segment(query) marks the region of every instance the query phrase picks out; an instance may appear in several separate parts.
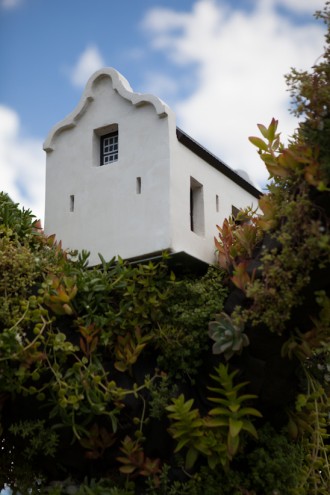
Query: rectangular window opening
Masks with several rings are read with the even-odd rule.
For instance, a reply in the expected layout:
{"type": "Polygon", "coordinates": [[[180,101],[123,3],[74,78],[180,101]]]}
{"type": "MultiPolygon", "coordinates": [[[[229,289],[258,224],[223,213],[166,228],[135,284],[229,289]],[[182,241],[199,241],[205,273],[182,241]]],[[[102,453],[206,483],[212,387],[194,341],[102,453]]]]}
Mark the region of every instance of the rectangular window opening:
{"type": "Polygon", "coordinates": [[[73,212],[74,210],[74,203],[75,199],[74,195],[70,195],[70,212],[73,212]]]}
{"type": "Polygon", "coordinates": [[[240,208],[238,208],[233,205],[232,206],[232,211],[231,213],[234,220],[236,220],[238,214],[240,210],[238,209],[240,208]]]}
{"type": "Polygon", "coordinates": [[[118,136],[118,130],[105,135],[101,136],[100,141],[100,165],[106,165],[110,163],[114,162],[118,160],[118,143],[119,145],[118,136]]]}
{"type": "Polygon", "coordinates": [[[136,192],[137,194],[141,194],[141,188],[142,186],[141,177],[137,177],[136,180],[136,192]]]}
{"type": "Polygon", "coordinates": [[[196,180],[192,177],[190,177],[190,230],[200,236],[204,236],[205,231],[204,222],[204,204],[203,189],[203,185],[196,180]]]}
{"type": "Polygon", "coordinates": [[[216,195],[216,212],[219,212],[219,197],[220,196],[216,195]]]}

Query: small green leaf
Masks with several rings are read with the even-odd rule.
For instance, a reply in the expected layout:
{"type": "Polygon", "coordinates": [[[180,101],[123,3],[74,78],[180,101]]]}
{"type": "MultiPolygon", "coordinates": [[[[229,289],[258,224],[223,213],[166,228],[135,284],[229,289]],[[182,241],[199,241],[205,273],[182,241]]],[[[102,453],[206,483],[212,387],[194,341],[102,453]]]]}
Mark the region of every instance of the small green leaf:
{"type": "Polygon", "coordinates": [[[235,455],[238,449],[239,445],[239,435],[238,435],[234,437],[230,435],[228,435],[227,441],[228,453],[229,453],[231,457],[235,455]]]}
{"type": "Polygon", "coordinates": [[[270,140],[269,137],[269,130],[262,124],[257,124],[258,127],[261,133],[265,139],[270,140]]]}
{"type": "Polygon", "coordinates": [[[258,438],[258,435],[256,430],[253,424],[249,421],[245,420],[244,422],[243,420],[243,425],[242,429],[246,431],[252,435],[253,437],[258,438]]]}
{"type": "Polygon", "coordinates": [[[230,417],[229,420],[229,432],[232,437],[238,436],[243,426],[243,421],[230,417]]]}
{"type": "Polygon", "coordinates": [[[206,422],[204,423],[209,427],[215,427],[228,426],[229,422],[228,418],[208,418],[206,422]]]}
{"type": "Polygon", "coordinates": [[[257,410],[253,408],[243,408],[238,412],[237,416],[240,417],[244,416],[251,415],[262,418],[262,414],[257,410]]]}
{"type": "Polygon", "coordinates": [[[272,120],[269,126],[267,131],[268,133],[268,139],[271,143],[275,138],[276,136],[276,132],[278,125],[278,120],[272,118],[272,120]]]}
{"type": "Polygon", "coordinates": [[[198,452],[196,449],[192,448],[190,448],[187,453],[186,455],[185,468],[189,470],[190,469],[193,467],[196,461],[198,456],[198,452]]]}
{"type": "Polygon", "coordinates": [[[268,147],[267,145],[261,138],[252,136],[253,137],[249,137],[249,141],[258,148],[262,150],[267,152],[268,151],[268,147]]]}

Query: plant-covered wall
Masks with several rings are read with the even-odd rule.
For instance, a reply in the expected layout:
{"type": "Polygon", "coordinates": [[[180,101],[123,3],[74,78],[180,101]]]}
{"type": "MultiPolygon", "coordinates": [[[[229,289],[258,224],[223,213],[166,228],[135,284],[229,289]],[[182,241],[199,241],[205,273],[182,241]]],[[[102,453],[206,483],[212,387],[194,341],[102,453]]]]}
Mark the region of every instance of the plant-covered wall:
{"type": "MultiPolygon", "coordinates": [[[[330,490],[329,440],[330,394],[330,113],[330,40],[328,31],[324,56],[310,72],[292,71],[287,79],[301,124],[288,147],[282,145],[276,119],[267,126],[259,125],[260,137],[250,138],[270,173],[269,191],[260,199],[258,215],[247,209],[220,225],[215,243],[219,263],[202,276],[171,271],[166,254],[160,263],[130,265],[121,259],[106,261],[101,257],[99,267],[88,268],[88,253],[66,253],[53,237],[45,237],[30,211],[21,211],[3,192],[0,196],[0,486],[6,484],[19,493],[134,495],[297,495],[328,494],[330,490]]],[[[318,16],[330,25],[330,4],[318,16]]]]}

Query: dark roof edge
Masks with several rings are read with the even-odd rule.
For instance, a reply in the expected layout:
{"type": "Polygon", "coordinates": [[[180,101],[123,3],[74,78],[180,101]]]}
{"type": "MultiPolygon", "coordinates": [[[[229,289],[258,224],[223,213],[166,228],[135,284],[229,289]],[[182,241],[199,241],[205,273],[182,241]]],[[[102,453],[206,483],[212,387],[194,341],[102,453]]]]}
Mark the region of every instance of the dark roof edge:
{"type": "Polygon", "coordinates": [[[178,140],[181,143],[202,159],[215,168],[223,174],[245,190],[258,199],[262,196],[262,192],[260,191],[233,170],[226,165],[218,158],[207,150],[197,142],[179,128],[177,126],[176,132],[178,140]]]}

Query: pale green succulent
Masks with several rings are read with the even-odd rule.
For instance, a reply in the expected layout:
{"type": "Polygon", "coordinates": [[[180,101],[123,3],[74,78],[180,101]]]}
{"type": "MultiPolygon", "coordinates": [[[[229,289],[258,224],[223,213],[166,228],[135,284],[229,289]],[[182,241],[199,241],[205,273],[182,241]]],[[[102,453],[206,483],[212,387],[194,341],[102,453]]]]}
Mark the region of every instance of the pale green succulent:
{"type": "Polygon", "coordinates": [[[244,327],[234,324],[230,316],[225,313],[215,315],[215,321],[209,322],[209,327],[208,334],[211,339],[215,341],[212,347],[213,354],[224,354],[224,357],[228,360],[236,353],[240,353],[244,347],[249,346],[249,340],[247,336],[244,332],[244,327]]]}

